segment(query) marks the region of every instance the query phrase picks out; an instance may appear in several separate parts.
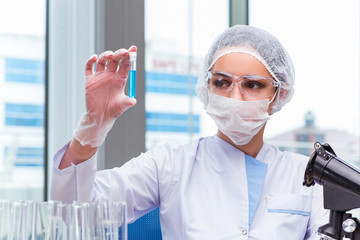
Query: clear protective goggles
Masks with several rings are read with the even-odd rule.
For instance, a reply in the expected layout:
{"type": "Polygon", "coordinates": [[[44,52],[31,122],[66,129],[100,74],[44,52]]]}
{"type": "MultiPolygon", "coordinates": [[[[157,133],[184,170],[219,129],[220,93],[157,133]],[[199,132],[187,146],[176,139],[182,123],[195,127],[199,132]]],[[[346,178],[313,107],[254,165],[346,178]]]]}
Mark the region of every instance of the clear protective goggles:
{"type": "Polygon", "coordinates": [[[246,75],[238,76],[228,73],[220,71],[210,70],[207,75],[208,85],[209,91],[214,94],[229,97],[232,90],[235,84],[237,84],[242,94],[246,100],[258,100],[273,97],[277,90],[280,86],[280,84],[277,80],[261,76],[255,75],[246,75]]]}

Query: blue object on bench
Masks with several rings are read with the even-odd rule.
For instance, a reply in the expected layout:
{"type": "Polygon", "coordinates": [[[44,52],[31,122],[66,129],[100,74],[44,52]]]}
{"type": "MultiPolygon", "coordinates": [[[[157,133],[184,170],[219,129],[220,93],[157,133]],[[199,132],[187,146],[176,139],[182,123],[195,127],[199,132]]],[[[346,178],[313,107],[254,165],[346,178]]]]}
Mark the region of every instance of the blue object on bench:
{"type": "Polygon", "coordinates": [[[162,239],[160,223],[159,216],[159,208],[157,208],[143,216],[135,221],[134,223],[128,224],[128,240],[160,240],[162,239]]]}

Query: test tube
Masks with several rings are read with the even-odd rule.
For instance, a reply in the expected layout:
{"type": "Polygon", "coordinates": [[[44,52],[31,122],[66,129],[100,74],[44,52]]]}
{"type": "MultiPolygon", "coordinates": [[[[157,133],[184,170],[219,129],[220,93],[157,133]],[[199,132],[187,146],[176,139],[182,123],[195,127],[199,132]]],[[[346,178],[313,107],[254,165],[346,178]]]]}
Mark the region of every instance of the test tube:
{"type": "Polygon", "coordinates": [[[130,63],[129,80],[129,97],[131,98],[135,98],[136,88],[136,52],[130,52],[130,63]]]}

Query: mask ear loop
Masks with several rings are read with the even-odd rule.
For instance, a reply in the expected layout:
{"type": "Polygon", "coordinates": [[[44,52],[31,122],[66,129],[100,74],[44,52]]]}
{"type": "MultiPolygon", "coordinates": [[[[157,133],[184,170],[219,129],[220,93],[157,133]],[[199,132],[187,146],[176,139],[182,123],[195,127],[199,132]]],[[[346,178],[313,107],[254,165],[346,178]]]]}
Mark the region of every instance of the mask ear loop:
{"type": "Polygon", "coordinates": [[[280,87],[277,87],[276,91],[271,100],[269,103],[270,104],[274,101],[276,97],[278,92],[279,92],[280,87]]]}

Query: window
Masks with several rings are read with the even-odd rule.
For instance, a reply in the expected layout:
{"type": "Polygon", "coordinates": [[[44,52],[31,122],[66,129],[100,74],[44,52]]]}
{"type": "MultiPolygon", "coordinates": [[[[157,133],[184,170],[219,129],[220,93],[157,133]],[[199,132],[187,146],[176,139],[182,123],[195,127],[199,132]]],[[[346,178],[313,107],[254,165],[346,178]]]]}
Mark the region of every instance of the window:
{"type": "Polygon", "coordinates": [[[13,165],[16,167],[43,167],[44,149],[42,148],[37,148],[23,147],[13,150],[14,146],[6,146],[5,149],[4,159],[9,158],[10,158],[13,153],[11,152],[15,153],[13,165]]]}
{"type": "Polygon", "coordinates": [[[161,132],[184,133],[190,132],[189,127],[191,126],[190,121],[194,126],[193,132],[199,134],[199,115],[194,115],[192,119],[190,119],[188,114],[161,113],[155,112],[147,112],[146,116],[147,122],[146,128],[148,131],[161,132]]]}
{"type": "Polygon", "coordinates": [[[44,106],[42,105],[26,104],[21,104],[5,103],[5,126],[18,126],[39,127],[43,127],[44,125],[44,106]]]}
{"type": "MultiPolygon", "coordinates": [[[[182,95],[188,95],[189,93],[188,85],[189,81],[189,76],[182,74],[173,74],[157,72],[146,72],[146,91],[149,93],[171,94],[182,95]]],[[[190,81],[192,81],[192,85],[195,86],[198,79],[194,76],[190,76],[190,81]]],[[[193,95],[195,95],[195,90],[193,90],[193,95]]]]}
{"type": "Polygon", "coordinates": [[[0,162],[0,199],[21,200],[31,200],[42,201],[44,197],[44,125],[45,81],[45,32],[46,0],[28,1],[24,0],[2,1],[1,6],[0,22],[5,23],[0,26],[0,117],[0,162]]]}
{"type": "Polygon", "coordinates": [[[5,58],[5,81],[10,82],[28,83],[37,84],[44,84],[44,61],[15,58],[5,58]]]}
{"type": "Polygon", "coordinates": [[[265,29],[277,37],[285,47],[292,58],[295,68],[295,93],[293,99],[279,112],[274,114],[268,124],[265,133],[268,142],[274,143],[284,149],[303,149],[302,153],[314,152],[313,146],[315,141],[328,142],[340,158],[344,155],[344,160],[358,166],[359,162],[359,31],[359,1],[353,1],[339,2],[322,0],[318,1],[306,1],[266,0],[258,1],[250,0],[249,5],[249,24],[265,29]]]}
{"type": "Polygon", "coordinates": [[[197,137],[216,133],[216,126],[205,113],[202,103],[196,98],[195,89],[202,60],[215,37],[229,26],[229,6],[228,1],[220,1],[214,0],[186,1],[147,0],[145,4],[145,41],[146,45],[145,60],[145,99],[146,121],[146,148],[149,149],[154,146],[166,142],[176,142],[185,143],[190,142],[197,137]],[[159,14],[159,8],[164,10],[159,14]],[[217,16],[212,18],[208,16],[217,16]]]}

